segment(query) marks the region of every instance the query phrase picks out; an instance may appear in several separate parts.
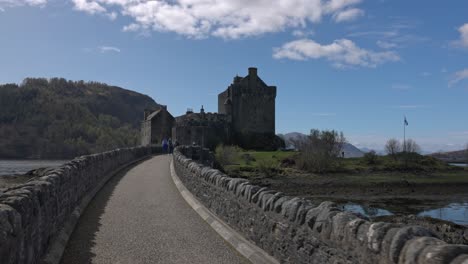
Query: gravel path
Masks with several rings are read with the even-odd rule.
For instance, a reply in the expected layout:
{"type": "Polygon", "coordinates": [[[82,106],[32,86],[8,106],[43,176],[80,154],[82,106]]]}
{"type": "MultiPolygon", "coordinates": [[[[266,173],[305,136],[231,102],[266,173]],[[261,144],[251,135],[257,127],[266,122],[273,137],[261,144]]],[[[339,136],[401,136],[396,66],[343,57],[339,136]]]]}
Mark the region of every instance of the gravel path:
{"type": "Polygon", "coordinates": [[[113,177],[96,196],[81,217],[63,255],[62,263],[66,264],[81,263],[108,263],[117,264],[130,263],[134,264],[141,263],[198,263],[202,264],[217,263],[249,263],[231,247],[205,222],[198,215],[183,199],[171,179],[169,167],[171,157],[167,155],[154,157],[139,164],[132,168],[113,177]]]}

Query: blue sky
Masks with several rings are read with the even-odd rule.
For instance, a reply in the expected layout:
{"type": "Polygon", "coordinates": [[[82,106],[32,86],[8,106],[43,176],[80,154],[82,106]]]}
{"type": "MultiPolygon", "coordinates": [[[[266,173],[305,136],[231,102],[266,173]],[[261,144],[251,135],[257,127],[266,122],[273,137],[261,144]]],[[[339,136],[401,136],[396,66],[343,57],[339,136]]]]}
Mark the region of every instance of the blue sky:
{"type": "Polygon", "coordinates": [[[248,66],[258,67],[259,74],[266,84],[278,86],[276,121],[278,134],[295,131],[306,133],[312,128],[342,130],[349,141],[357,146],[380,149],[388,138],[403,138],[403,115],[408,119],[407,135],[417,141],[425,151],[453,150],[462,148],[468,141],[468,2],[461,0],[448,1],[360,0],[256,0],[162,0],[154,1],[130,0],[0,0],[0,83],[19,82],[26,77],[62,77],[73,80],[88,80],[104,82],[147,94],[162,104],[166,104],[174,115],[183,114],[188,107],[198,109],[203,104],[208,111],[217,111],[217,94],[226,88],[236,74],[246,75],[248,66]]]}

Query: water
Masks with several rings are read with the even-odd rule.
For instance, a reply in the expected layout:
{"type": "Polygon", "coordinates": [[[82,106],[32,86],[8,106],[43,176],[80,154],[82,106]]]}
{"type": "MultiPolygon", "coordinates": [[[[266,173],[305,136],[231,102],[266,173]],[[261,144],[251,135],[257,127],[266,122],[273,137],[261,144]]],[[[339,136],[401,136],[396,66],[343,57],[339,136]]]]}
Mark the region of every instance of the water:
{"type": "Polygon", "coordinates": [[[468,165],[467,163],[449,163],[449,165],[463,167],[467,167],[468,165]]]}
{"type": "Polygon", "coordinates": [[[348,211],[356,213],[370,217],[393,215],[390,211],[383,209],[372,207],[360,205],[359,204],[347,203],[349,204],[342,205],[342,209],[346,211],[348,211]]]}
{"type": "Polygon", "coordinates": [[[65,163],[67,160],[0,160],[0,176],[8,175],[21,174],[27,173],[29,171],[35,169],[47,167],[57,167],[65,163]]]}
{"type": "MultiPolygon", "coordinates": [[[[463,202],[459,203],[451,203],[445,206],[439,208],[433,209],[427,209],[419,212],[415,215],[422,216],[428,216],[434,218],[440,219],[453,222],[457,224],[468,226],[468,202],[463,202]]],[[[341,205],[344,210],[359,213],[366,216],[371,217],[384,216],[389,215],[393,215],[394,213],[388,210],[379,208],[352,203],[349,203],[341,205]]]]}
{"type": "Polygon", "coordinates": [[[427,216],[440,219],[451,221],[459,224],[468,226],[468,203],[452,203],[447,206],[443,208],[428,210],[420,213],[419,216],[427,216]]]}

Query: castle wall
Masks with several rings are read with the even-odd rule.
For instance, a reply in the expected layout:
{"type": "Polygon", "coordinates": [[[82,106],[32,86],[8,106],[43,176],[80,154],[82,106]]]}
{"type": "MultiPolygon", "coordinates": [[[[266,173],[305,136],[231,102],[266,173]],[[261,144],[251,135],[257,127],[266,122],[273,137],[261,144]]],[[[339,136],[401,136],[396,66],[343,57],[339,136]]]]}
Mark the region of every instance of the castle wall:
{"type": "Polygon", "coordinates": [[[250,87],[242,86],[240,87],[235,87],[232,92],[232,108],[233,128],[236,133],[268,133],[275,134],[275,109],[276,87],[250,87]]]}
{"type": "Polygon", "coordinates": [[[203,126],[175,126],[173,129],[173,139],[177,141],[180,145],[191,145],[194,143],[197,145],[213,149],[218,145],[226,141],[226,131],[222,128],[203,126]]]}
{"type": "Polygon", "coordinates": [[[174,123],[174,119],[167,111],[163,111],[151,119],[151,139],[150,143],[153,144],[161,144],[162,141],[165,137],[165,139],[169,139],[170,138],[172,133],[171,129],[174,123]]]}
{"type": "Polygon", "coordinates": [[[218,95],[218,113],[221,114],[227,114],[224,103],[225,103],[228,98],[228,91],[226,90],[218,95]]]}
{"type": "Polygon", "coordinates": [[[151,144],[151,122],[148,120],[146,120],[141,123],[141,144],[142,146],[146,146],[151,144]]]}
{"type": "Polygon", "coordinates": [[[141,144],[144,146],[157,144],[161,144],[161,143],[164,138],[169,139],[172,133],[172,129],[175,119],[167,110],[163,109],[156,114],[148,119],[142,122],[141,135],[141,144]]]}
{"type": "Polygon", "coordinates": [[[173,128],[172,129],[172,134],[173,140],[178,142],[181,145],[190,145],[195,144],[213,149],[215,147],[219,144],[229,142],[229,127],[230,127],[227,116],[214,113],[192,113],[183,116],[177,117],[173,128]]]}

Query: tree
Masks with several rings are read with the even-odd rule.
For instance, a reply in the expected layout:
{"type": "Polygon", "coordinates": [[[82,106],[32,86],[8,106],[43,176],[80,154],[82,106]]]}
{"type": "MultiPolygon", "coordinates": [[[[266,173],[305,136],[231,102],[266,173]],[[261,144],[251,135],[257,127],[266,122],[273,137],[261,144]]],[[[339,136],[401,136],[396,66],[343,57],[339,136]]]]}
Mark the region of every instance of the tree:
{"type": "Polygon", "coordinates": [[[392,156],[395,157],[395,155],[399,152],[401,152],[401,145],[399,141],[393,138],[388,140],[385,146],[385,151],[386,149],[387,154],[392,156]]]}
{"type": "Polygon", "coordinates": [[[421,151],[421,149],[419,145],[413,140],[411,139],[407,139],[403,147],[404,151],[411,153],[417,153],[421,151]]]}
{"type": "Polygon", "coordinates": [[[312,129],[309,136],[304,138],[295,140],[295,146],[299,149],[300,153],[298,157],[297,163],[300,168],[310,171],[321,173],[329,170],[338,162],[336,162],[342,150],[343,146],[346,142],[343,132],[338,133],[336,130],[327,130],[321,131],[316,129],[312,129]]]}

